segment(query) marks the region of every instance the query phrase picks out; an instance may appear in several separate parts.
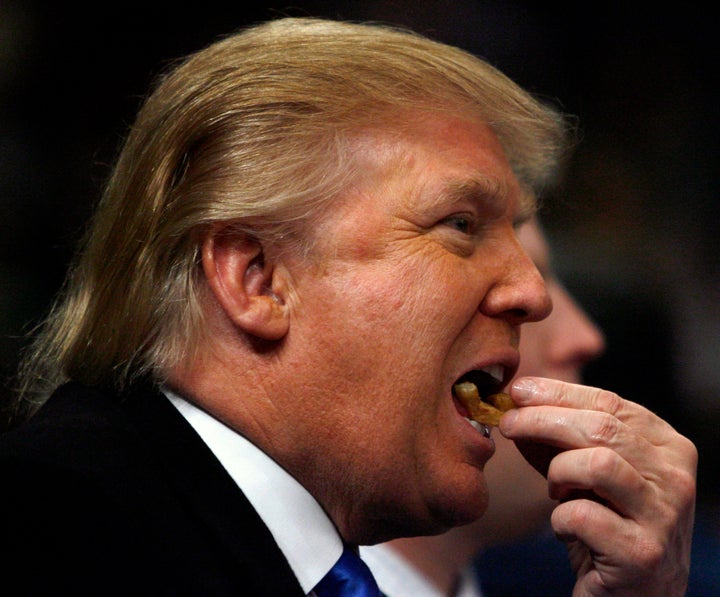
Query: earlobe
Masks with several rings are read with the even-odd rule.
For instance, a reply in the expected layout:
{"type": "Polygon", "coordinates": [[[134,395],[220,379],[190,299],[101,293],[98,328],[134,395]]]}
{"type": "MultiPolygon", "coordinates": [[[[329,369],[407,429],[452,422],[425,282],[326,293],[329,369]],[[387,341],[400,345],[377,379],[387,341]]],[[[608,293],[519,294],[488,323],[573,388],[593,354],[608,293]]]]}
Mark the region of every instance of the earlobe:
{"type": "Polygon", "coordinates": [[[209,286],[223,310],[236,327],[249,334],[265,340],[274,341],[279,340],[286,335],[289,327],[289,319],[285,299],[280,290],[283,286],[275,278],[279,275],[274,263],[268,259],[261,242],[245,234],[225,229],[209,231],[202,244],[202,267],[209,286]]]}

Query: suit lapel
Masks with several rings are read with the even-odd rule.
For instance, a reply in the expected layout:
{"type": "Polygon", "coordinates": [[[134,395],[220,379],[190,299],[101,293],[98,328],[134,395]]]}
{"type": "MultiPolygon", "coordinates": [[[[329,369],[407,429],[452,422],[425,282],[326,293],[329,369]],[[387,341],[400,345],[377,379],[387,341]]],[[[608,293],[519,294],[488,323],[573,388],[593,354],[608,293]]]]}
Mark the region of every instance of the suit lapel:
{"type": "Polygon", "coordinates": [[[157,454],[158,469],[184,502],[206,525],[234,561],[233,569],[246,583],[253,578],[257,584],[257,594],[251,591],[247,594],[292,595],[304,595],[288,563],[269,531],[247,499],[207,446],[174,407],[160,392],[148,385],[132,388],[123,406],[146,441],[153,445],[152,453],[157,454]]]}

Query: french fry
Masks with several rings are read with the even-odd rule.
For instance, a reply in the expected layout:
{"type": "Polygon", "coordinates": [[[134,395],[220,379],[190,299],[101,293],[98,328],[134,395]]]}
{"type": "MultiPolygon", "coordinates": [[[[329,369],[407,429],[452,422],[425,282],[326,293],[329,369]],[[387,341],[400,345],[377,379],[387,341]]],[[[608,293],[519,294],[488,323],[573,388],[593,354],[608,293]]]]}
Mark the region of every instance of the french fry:
{"type": "Polygon", "coordinates": [[[477,387],[472,382],[463,382],[454,385],[454,391],[456,396],[463,405],[469,412],[472,419],[482,424],[493,426],[498,426],[501,416],[507,411],[515,406],[510,396],[505,393],[496,393],[488,396],[484,402],[480,397],[477,387]]]}

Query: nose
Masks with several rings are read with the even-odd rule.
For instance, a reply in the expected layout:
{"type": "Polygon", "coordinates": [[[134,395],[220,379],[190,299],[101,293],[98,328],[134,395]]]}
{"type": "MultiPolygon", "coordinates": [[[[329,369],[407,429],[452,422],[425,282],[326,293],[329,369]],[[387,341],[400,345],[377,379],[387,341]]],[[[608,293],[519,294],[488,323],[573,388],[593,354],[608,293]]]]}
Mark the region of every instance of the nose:
{"type": "Polygon", "coordinates": [[[499,260],[496,280],[485,296],[480,306],[480,310],[490,316],[503,318],[513,325],[542,320],[548,316],[552,310],[552,301],[542,276],[533,262],[519,243],[513,232],[504,259],[499,260]]]}

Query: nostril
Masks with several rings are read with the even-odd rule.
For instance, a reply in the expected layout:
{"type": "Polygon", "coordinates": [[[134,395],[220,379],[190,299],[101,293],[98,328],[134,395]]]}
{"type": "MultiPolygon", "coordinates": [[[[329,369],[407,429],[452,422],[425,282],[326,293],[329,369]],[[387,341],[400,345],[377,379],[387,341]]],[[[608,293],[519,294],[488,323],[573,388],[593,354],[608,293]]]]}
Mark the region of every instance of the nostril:
{"type": "Polygon", "coordinates": [[[527,309],[515,308],[507,311],[507,319],[514,324],[520,324],[526,322],[531,319],[530,313],[527,309]]]}

